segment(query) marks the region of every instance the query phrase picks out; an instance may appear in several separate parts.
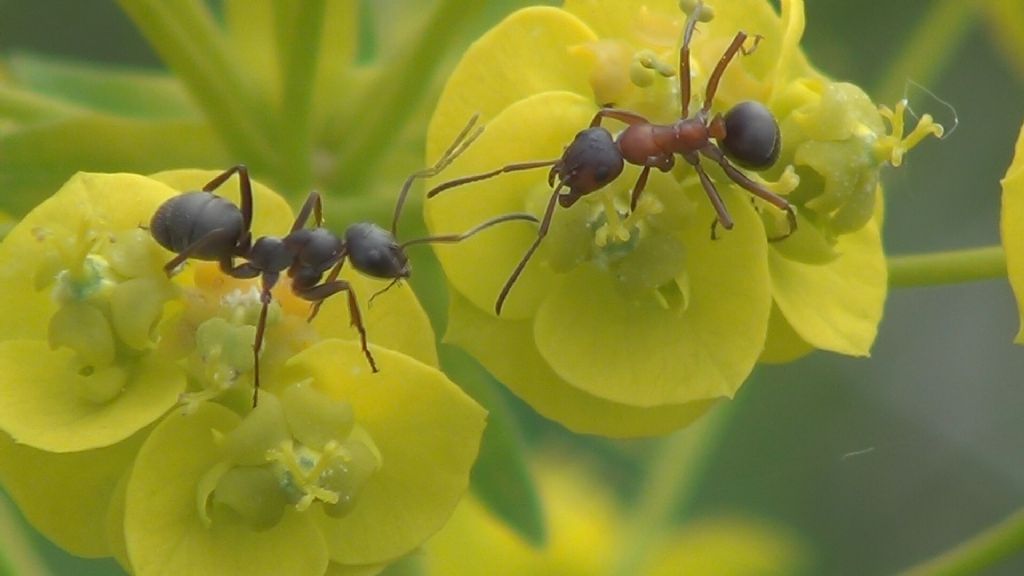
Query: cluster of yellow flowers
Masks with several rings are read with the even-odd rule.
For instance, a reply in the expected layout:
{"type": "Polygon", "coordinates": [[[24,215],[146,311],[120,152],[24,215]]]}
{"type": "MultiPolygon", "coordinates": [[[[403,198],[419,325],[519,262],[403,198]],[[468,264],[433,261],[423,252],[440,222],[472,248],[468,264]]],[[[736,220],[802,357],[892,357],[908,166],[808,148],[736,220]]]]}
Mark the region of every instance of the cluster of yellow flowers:
{"type": "MultiPolygon", "coordinates": [[[[438,370],[433,330],[410,289],[390,290],[363,315],[380,373],[368,369],[342,302],[329,303],[314,323],[307,323],[308,303],[292,295],[284,282],[275,289],[261,359],[261,403],[251,408],[252,348],[260,304],[256,281],[228,278],[212,263],[192,262],[171,279],[163,269],[170,257],[143,227],[166,199],[209,182],[215,173],[186,169],[152,175],[80,173],[9,231],[0,251],[0,480],[32,523],[61,547],[85,557],[115,556],[126,569],[141,574],[372,574],[416,549],[444,525],[465,490],[484,426],[485,411],[438,370]]],[[[733,229],[708,233],[717,216],[698,174],[686,162],[651,174],[639,204],[629,206],[639,167],[631,166],[609,186],[554,214],[548,235],[512,290],[501,316],[492,310],[500,288],[537,233],[529,227],[508,227],[437,252],[451,286],[448,340],[464,348],[537,412],[577,432],[616,437],[656,436],[682,428],[737,391],[758,362],[788,362],[816,349],[857,356],[870,353],[888,288],[881,239],[880,170],[940,128],[926,117],[904,135],[904,104],[881,109],[855,85],[830,80],[812,67],[798,47],[805,23],[802,0],[783,0],[780,15],[764,0],[709,0],[680,4],[704,11],[690,42],[693,110],[699,108],[712,70],[739,30],[757,38],[756,50],[737,56],[726,69],[709,110],[715,115],[746,99],[763,103],[778,122],[782,144],[777,163],[752,178],[758,186],[784,196],[795,209],[796,226],[787,237],[783,214],[748,195],[716,165],[707,168],[735,221],[733,229]]],[[[487,128],[443,176],[454,179],[521,162],[555,159],[606,104],[667,125],[681,116],[678,57],[686,15],[675,0],[566,0],[562,7],[533,7],[514,12],[471,46],[450,76],[429,126],[426,155],[435,159],[477,113],[487,128]]],[[[467,229],[503,213],[544,213],[552,189],[544,173],[522,171],[463,186],[424,202],[427,225],[435,234],[467,229]]],[[[253,234],[281,233],[292,225],[291,210],[280,196],[256,183],[253,234]]],[[[383,285],[347,271],[343,277],[364,295],[383,285]]],[[[237,203],[233,179],[216,192],[237,203]]],[[[442,539],[434,547],[462,548],[442,539]]]]}
{"type": "MultiPolygon", "coordinates": [[[[366,316],[382,371],[372,375],[350,330],[347,306],[328,304],[314,325],[305,323],[309,307],[286,289],[276,291],[261,367],[262,390],[258,407],[251,408],[252,342],[260,295],[253,282],[227,279],[212,263],[196,263],[170,280],[162,269],[169,256],[141,226],[176,191],[197,189],[217,173],[186,169],[147,177],[128,174],[79,174],[20,222],[0,246],[0,293],[3,297],[0,428],[0,479],[26,515],[48,538],[81,556],[113,556],[134,573],[222,574],[236,572],[309,574],[366,572],[409,553],[443,525],[465,490],[484,425],[484,411],[438,370],[433,334],[423,311],[409,290],[390,290],[366,316]]],[[[257,183],[254,234],[288,230],[292,216],[285,200],[257,183]]],[[[356,275],[348,279],[368,294],[381,287],[356,275]]]]}
{"type": "MultiPolygon", "coordinates": [[[[776,165],[760,175],[764,186],[783,192],[798,212],[796,233],[779,242],[777,211],[754,204],[715,166],[707,168],[735,219],[735,228],[712,239],[707,226],[716,219],[695,171],[682,161],[670,173],[652,172],[637,210],[621,221],[638,169],[632,166],[606,188],[555,215],[550,232],[511,293],[501,317],[492,312],[495,295],[533,238],[524,229],[496,231],[498,238],[438,253],[453,290],[447,339],[468,350],[530,406],[576,431],[621,437],[660,434],[686,425],[720,399],[733,396],[757,362],[788,362],[816,348],[860,357],[869,354],[882,313],[888,283],[880,235],[879,170],[927,135],[942,131],[926,116],[911,134],[903,135],[902,108],[881,111],[856,85],[829,80],[810,66],[798,46],[805,25],[801,0],[783,0],[781,16],[762,0],[706,2],[713,19],[697,24],[690,47],[696,109],[711,71],[739,30],[761,37],[754,53],[733,59],[723,76],[710,112],[723,112],[744,99],[763,102],[779,122],[782,146],[776,165]]],[[[471,46],[445,86],[428,132],[428,156],[437,154],[467,116],[479,110],[489,127],[445,177],[486,172],[503,163],[556,158],[604,104],[637,112],[658,123],[670,123],[680,118],[679,80],[672,74],[685,16],[674,1],[601,2],[568,0],[562,8],[527,8],[511,15],[471,46]]],[[[426,220],[432,230],[463,226],[496,214],[526,210],[540,214],[551,190],[543,173],[519,172],[454,189],[425,202],[426,220]]]]}

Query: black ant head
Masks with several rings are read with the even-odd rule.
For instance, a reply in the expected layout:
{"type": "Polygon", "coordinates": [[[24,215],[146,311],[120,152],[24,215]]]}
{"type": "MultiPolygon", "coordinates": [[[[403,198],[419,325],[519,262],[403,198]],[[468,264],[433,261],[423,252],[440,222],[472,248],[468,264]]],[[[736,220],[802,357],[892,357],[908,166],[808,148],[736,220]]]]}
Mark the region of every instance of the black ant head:
{"type": "Polygon", "coordinates": [[[753,170],[763,170],[773,165],[777,159],[781,149],[781,138],[779,126],[771,112],[764,105],[754,101],[745,101],[731,108],[724,116],[726,134],[719,144],[727,156],[741,166],[753,170]]]}
{"type": "Polygon", "coordinates": [[[349,226],[345,233],[345,243],[348,259],[356,270],[376,278],[387,279],[408,278],[411,274],[411,269],[406,255],[391,233],[372,223],[358,223],[349,226]]]}
{"type": "Polygon", "coordinates": [[[553,167],[549,175],[549,184],[554,186],[556,179],[571,190],[568,196],[575,199],[598,190],[611,182],[621,174],[624,166],[624,159],[610,132],[604,128],[599,126],[586,129],[578,133],[571,144],[565,150],[562,157],[553,167]]]}

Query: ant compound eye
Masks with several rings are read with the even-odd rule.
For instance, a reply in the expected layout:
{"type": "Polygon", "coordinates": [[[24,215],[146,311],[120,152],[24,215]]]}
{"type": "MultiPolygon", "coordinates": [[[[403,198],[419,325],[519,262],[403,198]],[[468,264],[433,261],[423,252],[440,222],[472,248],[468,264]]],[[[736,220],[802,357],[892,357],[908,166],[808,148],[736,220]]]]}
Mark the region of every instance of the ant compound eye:
{"type": "Polygon", "coordinates": [[[720,144],[727,156],[741,166],[749,169],[758,170],[767,168],[773,165],[777,159],[781,148],[781,139],[779,126],[772,114],[764,105],[754,101],[747,101],[736,105],[724,115],[726,135],[720,144]]]}

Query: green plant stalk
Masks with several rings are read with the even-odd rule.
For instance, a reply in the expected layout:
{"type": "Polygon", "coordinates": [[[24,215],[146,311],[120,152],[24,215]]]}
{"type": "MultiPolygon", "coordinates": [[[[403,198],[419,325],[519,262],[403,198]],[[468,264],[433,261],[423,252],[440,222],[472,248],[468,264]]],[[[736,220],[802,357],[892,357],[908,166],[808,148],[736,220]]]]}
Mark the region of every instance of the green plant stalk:
{"type": "Polygon", "coordinates": [[[282,83],[282,109],[279,115],[280,125],[282,165],[280,175],[281,184],[291,193],[308,190],[312,184],[312,104],[326,5],[325,0],[307,0],[295,3],[290,0],[276,0],[274,7],[278,25],[276,32],[282,83]]]}
{"type": "Polygon", "coordinates": [[[889,257],[888,262],[889,284],[894,287],[915,287],[951,284],[1003,278],[1007,277],[1006,258],[1001,246],[993,246],[981,248],[959,250],[929,254],[889,257]]]}
{"type": "Polygon", "coordinates": [[[1020,509],[1006,519],[934,558],[928,560],[906,571],[903,576],[954,576],[979,574],[985,569],[1011,556],[1024,550],[1024,509],[1020,509]]]}
{"type": "Polygon", "coordinates": [[[118,0],[122,9],[132,20],[165,62],[185,84],[207,118],[241,162],[262,166],[275,166],[275,155],[270,143],[270,119],[272,115],[269,104],[255,93],[250,84],[244,81],[243,69],[230,58],[221,38],[222,33],[205,5],[199,0],[118,0]]]}
{"type": "Polygon", "coordinates": [[[24,533],[23,525],[19,520],[4,495],[0,493],[0,575],[35,576],[45,576],[49,573],[43,560],[33,551],[33,547],[24,533]]]}
{"type": "Polygon", "coordinates": [[[666,438],[652,456],[648,466],[639,499],[631,508],[625,524],[623,541],[617,546],[618,553],[612,564],[613,568],[609,573],[615,576],[630,576],[644,573],[648,567],[651,549],[663,540],[672,526],[674,515],[688,505],[695,494],[695,485],[709,456],[713,454],[719,436],[730,416],[732,409],[730,405],[719,405],[697,423],[666,438]]]}
{"type": "Polygon", "coordinates": [[[29,91],[0,85],[0,118],[11,120],[18,123],[29,123],[47,121],[69,116],[88,112],[87,110],[75,105],[29,91]]]}
{"type": "Polygon", "coordinates": [[[1024,5],[1018,0],[990,0],[984,7],[986,19],[994,37],[1001,47],[1003,55],[1016,71],[1020,80],[1024,82],[1024,5]]]}
{"type": "Polygon", "coordinates": [[[329,188],[360,190],[366,189],[365,183],[376,167],[384,151],[403,129],[425,95],[437,68],[450,48],[461,37],[460,30],[470,23],[486,3],[457,0],[439,0],[418,35],[407,45],[392,54],[388,63],[376,71],[376,75],[352,105],[348,133],[337,152],[339,165],[330,177],[329,188]]]}
{"type": "Polygon", "coordinates": [[[918,24],[905,43],[899,57],[894,60],[874,91],[875,96],[885,101],[900,97],[904,92],[908,79],[926,86],[932,83],[950,61],[950,57],[964,40],[976,20],[981,2],[960,0],[939,0],[932,3],[930,11],[918,20],[918,24]]]}

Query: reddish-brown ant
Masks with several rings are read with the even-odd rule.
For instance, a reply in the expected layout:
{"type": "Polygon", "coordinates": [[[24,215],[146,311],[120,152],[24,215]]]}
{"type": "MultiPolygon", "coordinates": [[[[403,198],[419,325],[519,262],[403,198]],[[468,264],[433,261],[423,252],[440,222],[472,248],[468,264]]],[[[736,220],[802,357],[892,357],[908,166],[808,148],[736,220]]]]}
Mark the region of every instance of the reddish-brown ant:
{"type": "Polygon", "coordinates": [[[252,185],[245,165],[234,166],[207,183],[200,191],[187,192],[169,199],[157,209],[150,223],[150,232],[160,245],[178,254],[163,266],[169,276],[188,259],[216,261],[225,274],[240,279],[261,278],[261,307],[254,344],[253,405],[257,405],[259,386],[259,355],[262,345],[272,289],[284,272],[291,280],[291,287],[296,295],[312,303],[308,321],[313,320],[325,299],[339,292],[347,292],[351,323],[359,333],[362,350],[372,370],[379,371],[367,344],[367,337],[355,293],[349,282],[338,278],[346,258],[356,270],[372,277],[397,281],[412,275],[404,248],[419,243],[456,243],[498,223],[514,220],[539,221],[531,214],[508,214],[490,219],[464,233],[419,238],[399,244],[393,234],[406,194],[415,180],[436,175],[467,147],[482,131],[470,132],[477,119],[473,117],[435,166],[412,174],[405,181],[396,206],[392,233],[368,222],[350,224],[341,239],[323,226],[321,195],[312,191],[302,206],[288,234],[283,237],[263,236],[253,241],[251,227],[253,212],[252,185]],[[235,173],[239,175],[240,207],[213,193],[235,173]],[[312,213],[316,227],[304,228],[312,213]],[[244,260],[236,266],[235,257],[244,260]]]}
{"type": "MultiPolygon", "coordinates": [[[[512,164],[487,172],[455,179],[438,185],[428,192],[427,199],[454,187],[490,178],[502,173],[549,167],[548,184],[554,188],[535,239],[504,285],[496,301],[495,312],[500,315],[506,297],[548,230],[556,206],[569,207],[582,197],[603,188],[620,175],[626,162],[643,167],[631,193],[630,208],[634,211],[647,182],[651,167],[666,172],[674,167],[676,153],[693,167],[716,212],[716,218],[711,227],[712,239],[718,224],[728,230],[734,226],[733,220],[713,182],[701,165],[701,155],[717,163],[731,181],[786,213],[790,229],[779,240],[789,236],[796,228],[796,215],[789,202],[748,177],[734,166],[733,162],[747,169],[762,170],[774,165],[780,152],[781,142],[779,126],[769,110],[756,101],[741,102],[723,114],[710,115],[710,108],[724,71],[737,52],[751,53],[743,46],[749,35],[738,32],[719,60],[708,80],[703,105],[693,116],[689,116],[690,84],[690,41],[704,5],[699,1],[686,21],[679,57],[680,119],[668,125],[654,124],[641,115],[630,111],[606,107],[596,113],[588,128],[578,133],[559,159],[512,164]],[[606,117],[628,124],[616,138],[601,124],[606,117]]],[[[755,35],[755,46],[761,37],[755,35]]]]}

